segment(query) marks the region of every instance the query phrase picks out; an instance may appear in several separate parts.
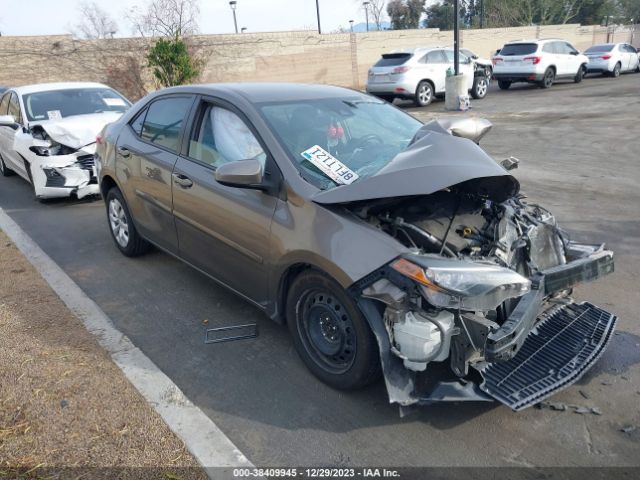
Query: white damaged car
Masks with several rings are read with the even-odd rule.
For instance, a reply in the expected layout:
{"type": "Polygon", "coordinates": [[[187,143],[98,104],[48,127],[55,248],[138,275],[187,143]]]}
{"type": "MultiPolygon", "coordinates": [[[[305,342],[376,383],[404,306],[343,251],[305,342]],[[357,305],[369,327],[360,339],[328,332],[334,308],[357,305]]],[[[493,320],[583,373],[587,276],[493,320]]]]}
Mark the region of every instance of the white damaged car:
{"type": "Polygon", "coordinates": [[[94,164],[94,155],[96,147],[96,138],[104,126],[117,120],[131,105],[127,99],[112,88],[99,83],[72,82],[42,84],[10,88],[0,97],[0,174],[7,176],[16,173],[32,184],[36,198],[41,199],[74,196],[81,198],[99,193],[94,164]]]}

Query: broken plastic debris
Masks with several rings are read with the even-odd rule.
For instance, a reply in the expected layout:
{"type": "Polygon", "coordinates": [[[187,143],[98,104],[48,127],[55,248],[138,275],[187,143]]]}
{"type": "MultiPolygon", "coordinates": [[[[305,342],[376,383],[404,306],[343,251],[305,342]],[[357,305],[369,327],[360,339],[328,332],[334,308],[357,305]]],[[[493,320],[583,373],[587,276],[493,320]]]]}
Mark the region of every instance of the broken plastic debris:
{"type": "Polygon", "coordinates": [[[622,428],[621,427],[621,431],[624,433],[630,433],[634,432],[637,428],[638,427],[630,425],[622,428]]]}
{"type": "Polygon", "coordinates": [[[226,342],[231,341],[258,337],[257,324],[247,324],[245,325],[222,327],[207,330],[205,337],[205,344],[226,342]]]}
{"type": "Polygon", "coordinates": [[[591,410],[592,413],[596,415],[602,415],[602,411],[597,407],[592,407],[591,410]]]}

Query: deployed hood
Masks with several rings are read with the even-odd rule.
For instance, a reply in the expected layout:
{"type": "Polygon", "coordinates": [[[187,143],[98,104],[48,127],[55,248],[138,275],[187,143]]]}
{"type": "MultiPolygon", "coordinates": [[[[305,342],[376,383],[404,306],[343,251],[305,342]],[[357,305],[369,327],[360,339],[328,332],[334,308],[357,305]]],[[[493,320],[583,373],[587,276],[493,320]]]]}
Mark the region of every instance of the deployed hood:
{"type": "Polygon", "coordinates": [[[518,192],[519,182],[471,140],[453,136],[434,121],[420,129],[414,142],[377,173],[371,177],[361,178],[353,183],[318,192],[311,199],[318,204],[333,204],[405,196],[428,195],[450,187],[457,186],[462,190],[484,195],[495,201],[502,201],[518,192]]]}
{"type": "Polygon", "coordinates": [[[31,127],[37,125],[41,126],[52,140],[61,144],[75,149],[79,149],[95,142],[97,136],[106,124],[116,121],[123,114],[118,112],[105,112],[93,114],[71,116],[63,118],[30,123],[31,127]]]}

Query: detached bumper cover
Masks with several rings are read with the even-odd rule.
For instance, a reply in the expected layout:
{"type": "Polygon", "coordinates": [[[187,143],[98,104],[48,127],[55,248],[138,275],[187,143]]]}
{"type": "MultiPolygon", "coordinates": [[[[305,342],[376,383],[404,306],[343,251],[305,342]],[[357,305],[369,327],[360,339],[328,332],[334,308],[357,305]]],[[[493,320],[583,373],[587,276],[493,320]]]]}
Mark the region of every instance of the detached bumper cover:
{"type": "Polygon", "coordinates": [[[617,317],[589,303],[565,305],[539,323],[526,339],[522,347],[514,358],[507,362],[497,362],[485,365],[479,370],[484,380],[480,389],[517,412],[537,403],[558,391],[574,383],[594,364],[604,351],[611,338],[617,321],[617,317]]]}

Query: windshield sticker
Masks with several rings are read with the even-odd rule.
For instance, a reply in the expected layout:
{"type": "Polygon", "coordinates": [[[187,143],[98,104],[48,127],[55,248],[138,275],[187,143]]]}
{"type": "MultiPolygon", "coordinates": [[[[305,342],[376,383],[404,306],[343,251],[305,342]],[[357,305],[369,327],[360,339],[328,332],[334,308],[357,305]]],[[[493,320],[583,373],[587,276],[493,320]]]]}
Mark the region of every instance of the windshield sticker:
{"type": "Polygon", "coordinates": [[[358,174],[354,172],[336,158],[319,146],[317,145],[301,153],[302,156],[309,161],[335,182],[339,184],[350,184],[359,178],[358,174]]]}
{"type": "Polygon", "coordinates": [[[126,107],[126,104],[124,100],[120,98],[103,98],[104,103],[108,106],[111,107],[126,107]]]}
{"type": "Polygon", "coordinates": [[[62,115],[60,111],[58,110],[54,110],[52,111],[47,111],[47,115],[48,119],[58,119],[62,118],[62,115]]]}

